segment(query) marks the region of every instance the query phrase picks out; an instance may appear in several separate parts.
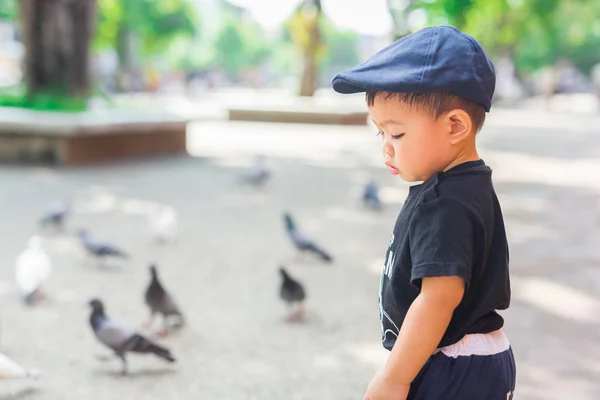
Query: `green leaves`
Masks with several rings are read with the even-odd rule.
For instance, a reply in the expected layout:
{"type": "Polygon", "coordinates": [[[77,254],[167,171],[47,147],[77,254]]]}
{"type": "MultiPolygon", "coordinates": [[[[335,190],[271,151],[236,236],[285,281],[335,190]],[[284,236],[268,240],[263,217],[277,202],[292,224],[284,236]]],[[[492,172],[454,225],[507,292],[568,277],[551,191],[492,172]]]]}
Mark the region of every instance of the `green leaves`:
{"type": "Polygon", "coordinates": [[[142,50],[145,55],[155,54],[165,50],[174,38],[181,36],[194,36],[198,29],[199,19],[189,0],[100,0],[98,4],[98,17],[97,34],[95,40],[95,47],[100,48],[117,47],[118,35],[119,30],[130,32],[139,37],[142,44],[142,50]]]}
{"type": "Polygon", "coordinates": [[[493,58],[505,55],[515,58],[518,70],[527,72],[555,62],[561,57],[567,57],[585,72],[592,65],[600,60],[600,53],[593,48],[600,48],[600,25],[597,21],[600,14],[600,2],[583,0],[411,0],[409,10],[421,9],[426,11],[428,18],[427,25],[444,24],[453,25],[477,38],[493,58]]]}
{"type": "Polygon", "coordinates": [[[0,0],[0,20],[15,20],[17,17],[17,0],[0,0]]]}

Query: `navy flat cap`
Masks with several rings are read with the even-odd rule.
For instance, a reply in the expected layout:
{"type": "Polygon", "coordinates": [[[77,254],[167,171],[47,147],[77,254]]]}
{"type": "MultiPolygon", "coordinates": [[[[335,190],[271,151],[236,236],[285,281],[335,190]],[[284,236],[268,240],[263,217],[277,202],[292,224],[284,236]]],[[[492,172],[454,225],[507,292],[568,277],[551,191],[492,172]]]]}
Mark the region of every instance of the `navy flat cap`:
{"type": "Polygon", "coordinates": [[[451,26],[436,26],[426,28],[404,37],[389,45],[358,66],[338,73],[333,79],[332,83],[334,91],[345,94],[364,92],[368,90],[375,90],[393,92],[422,92],[441,91],[448,92],[472,101],[483,106],[486,111],[490,110],[492,97],[495,89],[495,73],[493,64],[477,41],[472,37],[451,26]]]}

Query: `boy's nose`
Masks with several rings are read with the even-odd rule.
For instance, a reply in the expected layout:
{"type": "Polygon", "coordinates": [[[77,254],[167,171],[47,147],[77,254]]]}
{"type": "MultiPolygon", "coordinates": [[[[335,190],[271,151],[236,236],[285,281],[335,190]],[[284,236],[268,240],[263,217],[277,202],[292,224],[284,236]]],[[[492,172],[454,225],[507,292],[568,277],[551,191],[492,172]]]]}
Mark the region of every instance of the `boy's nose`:
{"type": "Polygon", "coordinates": [[[389,143],[389,140],[384,140],[383,145],[383,150],[384,156],[386,156],[393,157],[395,153],[394,150],[393,146],[389,143]]]}

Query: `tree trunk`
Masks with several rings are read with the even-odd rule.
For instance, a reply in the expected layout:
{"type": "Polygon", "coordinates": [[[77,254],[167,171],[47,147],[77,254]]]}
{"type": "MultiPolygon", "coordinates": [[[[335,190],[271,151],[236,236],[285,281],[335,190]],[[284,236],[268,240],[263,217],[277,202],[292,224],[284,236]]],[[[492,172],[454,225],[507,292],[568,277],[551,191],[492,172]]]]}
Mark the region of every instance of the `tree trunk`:
{"type": "Polygon", "coordinates": [[[119,59],[118,81],[119,89],[126,92],[135,91],[143,89],[143,72],[140,61],[139,52],[140,45],[137,33],[127,27],[125,23],[121,22],[118,32],[117,39],[117,52],[119,59]]]}
{"type": "Polygon", "coordinates": [[[388,11],[393,23],[392,31],[391,36],[392,41],[398,40],[409,34],[408,19],[408,12],[412,6],[413,0],[409,0],[402,4],[402,8],[397,8],[396,3],[392,0],[387,0],[386,4],[387,4],[388,11]]]}
{"type": "Polygon", "coordinates": [[[306,19],[306,24],[308,31],[308,42],[304,50],[304,62],[303,71],[300,88],[300,96],[313,96],[317,88],[318,78],[318,68],[317,55],[322,45],[321,22],[322,10],[320,0],[308,0],[302,7],[305,9],[300,11],[306,19]]]}
{"type": "Polygon", "coordinates": [[[52,93],[72,97],[84,97],[89,94],[90,86],[90,45],[96,18],[96,0],[19,0],[21,15],[23,38],[26,50],[25,59],[25,78],[29,97],[41,93],[52,93]]]}

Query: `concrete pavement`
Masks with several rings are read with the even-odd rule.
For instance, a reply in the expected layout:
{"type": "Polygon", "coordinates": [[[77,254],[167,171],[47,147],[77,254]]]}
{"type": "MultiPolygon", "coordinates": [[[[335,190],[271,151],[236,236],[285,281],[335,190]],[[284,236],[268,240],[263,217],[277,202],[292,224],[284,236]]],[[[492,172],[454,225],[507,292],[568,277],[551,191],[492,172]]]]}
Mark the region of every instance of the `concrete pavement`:
{"type": "MultiPolygon", "coordinates": [[[[150,160],[76,169],[52,169],[25,167],[0,167],[0,208],[3,212],[0,227],[0,351],[22,363],[40,369],[44,376],[38,382],[1,382],[0,399],[42,400],[191,399],[320,399],[358,400],[371,376],[384,361],[386,354],[380,347],[377,299],[378,280],[389,235],[408,188],[380,165],[379,140],[369,128],[281,124],[210,122],[191,124],[188,145],[192,157],[150,160]],[[108,314],[138,328],[147,313],[141,296],[148,279],[146,262],[157,261],[165,281],[188,316],[189,326],[179,334],[161,341],[178,357],[177,365],[167,365],[151,357],[130,357],[131,377],[118,377],[119,362],[99,363],[93,356],[102,352],[88,325],[87,299],[95,295],[105,299],[108,314]],[[13,283],[14,261],[35,229],[36,220],[48,202],[67,195],[72,195],[76,209],[67,235],[49,237],[47,245],[56,267],[48,288],[52,301],[31,310],[20,305],[13,283]],[[304,325],[288,326],[280,321],[286,311],[277,299],[277,266],[283,262],[308,287],[310,322],[304,325]],[[73,234],[80,225],[121,245],[132,254],[132,259],[106,271],[83,265],[81,251],[73,234]],[[290,209],[304,229],[335,255],[335,266],[325,266],[313,262],[291,263],[292,248],[283,231],[281,211],[290,209]],[[148,212],[158,203],[173,204],[180,212],[181,240],[172,246],[158,247],[149,242],[147,226],[148,212]],[[263,192],[236,185],[236,178],[257,151],[265,155],[276,174],[263,192]],[[376,216],[362,209],[357,197],[368,174],[382,183],[386,211],[376,216]]],[[[505,313],[507,331],[518,361],[518,384],[515,400],[595,400],[600,398],[600,231],[600,138],[594,126],[574,119],[571,130],[540,119],[539,126],[531,126],[532,119],[491,125],[480,133],[481,156],[492,166],[509,233],[514,294],[511,308],[505,313]]]]}

